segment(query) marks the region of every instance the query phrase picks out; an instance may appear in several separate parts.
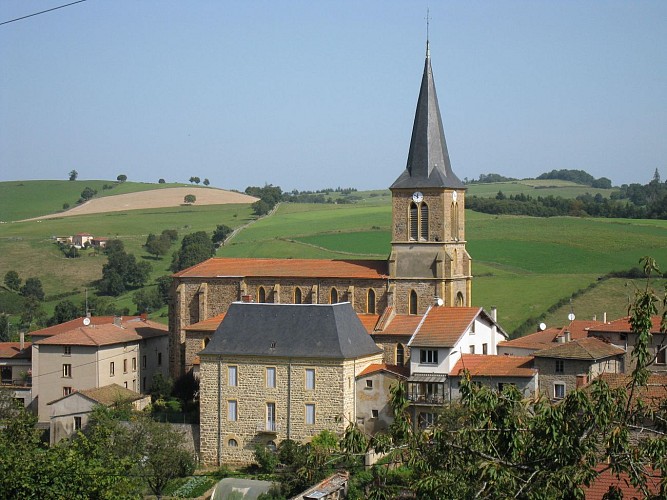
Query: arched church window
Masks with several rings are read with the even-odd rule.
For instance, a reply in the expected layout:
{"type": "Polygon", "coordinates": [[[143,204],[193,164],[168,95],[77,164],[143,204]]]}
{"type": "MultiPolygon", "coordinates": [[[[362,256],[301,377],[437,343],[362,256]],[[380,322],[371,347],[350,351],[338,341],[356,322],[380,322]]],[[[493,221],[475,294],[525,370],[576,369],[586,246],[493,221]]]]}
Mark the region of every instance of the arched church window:
{"type": "Polygon", "coordinates": [[[205,337],[202,342],[202,347],[204,348],[208,345],[210,341],[210,337],[205,337]]]}
{"type": "Polygon", "coordinates": [[[338,303],[338,293],[336,289],[337,288],[332,288],[330,292],[330,303],[333,304],[338,303]]]}
{"type": "Polygon", "coordinates": [[[260,286],[258,290],[258,302],[261,303],[265,303],[266,301],[266,292],[264,288],[260,286]]]}
{"type": "Polygon", "coordinates": [[[458,203],[452,203],[450,210],[450,233],[451,239],[455,240],[459,240],[459,226],[458,207],[458,203]]]}
{"type": "Polygon", "coordinates": [[[302,302],[302,293],[300,288],[298,287],[296,287],[294,291],[294,304],[301,304],[302,302]]]}
{"type": "Polygon", "coordinates": [[[371,314],[375,314],[376,310],[376,297],[375,293],[373,289],[369,289],[368,291],[367,298],[367,313],[371,314]]]}
{"type": "Polygon", "coordinates": [[[463,307],[464,305],[464,297],[462,293],[460,292],[458,292],[456,296],[456,306],[459,307],[463,307]]]}
{"type": "Polygon", "coordinates": [[[399,367],[404,365],[405,350],[403,345],[399,343],[398,345],[397,343],[396,354],[396,363],[399,367]]]}
{"type": "Polygon", "coordinates": [[[419,226],[418,222],[418,207],[413,201],[410,205],[409,214],[409,239],[412,241],[416,241],[418,238],[418,230],[419,226]]]}
{"type": "Polygon", "coordinates": [[[429,235],[429,221],[428,206],[426,203],[422,203],[420,207],[420,217],[421,215],[420,224],[420,241],[428,241],[429,235]]]}
{"type": "Polygon", "coordinates": [[[414,315],[418,314],[417,313],[418,300],[416,291],[412,290],[411,290],[409,298],[409,314],[414,315]]]}

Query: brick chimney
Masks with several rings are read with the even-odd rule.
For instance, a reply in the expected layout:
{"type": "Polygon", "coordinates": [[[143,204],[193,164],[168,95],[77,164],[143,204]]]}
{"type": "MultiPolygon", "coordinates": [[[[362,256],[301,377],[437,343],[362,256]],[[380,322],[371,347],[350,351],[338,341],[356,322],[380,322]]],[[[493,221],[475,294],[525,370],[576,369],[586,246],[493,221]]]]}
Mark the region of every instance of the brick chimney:
{"type": "Polygon", "coordinates": [[[244,295],[242,295],[241,298],[242,302],[249,303],[253,302],[252,297],[252,295],[246,294],[244,295]]]}
{"type": "Polygon", "coordinates": [[[25,347],[25,332],[21,331],[19,335],[20,339],[20,351],[23,351],[25,347]]]}
{"type": "Polygon", "coordinates": [[[587,374],[578,374],[576,377],[576,388],[578,389],[582,387],[588,383],[588,378],[587,374]]]}
{"type": "Polygon", "coordinates": [[[147,314],[146,312],[142,313],[141,312],[140,319],[145,322],[148,319],[147,314]]]}

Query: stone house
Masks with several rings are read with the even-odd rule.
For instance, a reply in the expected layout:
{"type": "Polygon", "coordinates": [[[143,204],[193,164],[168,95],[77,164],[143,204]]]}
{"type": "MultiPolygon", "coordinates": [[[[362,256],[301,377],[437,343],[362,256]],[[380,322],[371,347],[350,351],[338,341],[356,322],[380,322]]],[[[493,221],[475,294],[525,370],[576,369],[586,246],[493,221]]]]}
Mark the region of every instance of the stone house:
{"type": "Polygon", "coordinates": [[[538,371],[533,365],[533,356],[506,356],[502,355],[490,356],[475,354],[463,354],[450,373],[448,380],[451,400],[460,399],[460,385],[464,372],[467,371],[473,383],[486,386],[501,392],[505,385],[513,385],[526,397],[533,397],[537,395],[539,382],[538,371]]]}
{"type": "Polygon", "coordinates": [[[109,407],[128,402],[134,410],[140,411],[147,407],[151,401],[150,395],[143,395],[125,388],[116,383],[101,387],[73,392],[49,403],[50,411],[50,441],[52,445],[63,439],[71,437],[76,432],[86,427],[91,413],[95,406],[102,405],[109,407]]]}
{"type": "MultiPolygon", "coordinates": [[[[466,249],[465,228],[465,186],[452,171],[442,125],[429,54],[427,50],[406,167],[390,187],[392,195],[392,239],[387,258],[382,260],[333,260],[212,258],[175,274],[169,324],[171,375],[176,378],[195,366],[195,349],[188,348],[188,336],[196,333],[188,327],[225,313],[233,302],[244,300],[258,303],[291,304],[332,304],[348,301],[358,314],[382,315],[389,306],[399,315],[423,315],[438,299],[446,306],[471,306],[471,259],[466,249]]],[[[383,340],[388,357],[385,362],[395,365],[398,355],[396,346],[386,347],[391,338],[383,340]]]]}
{"type": "MultiPolygon", "coordinates": [[[[589,334],[603,339],[625,350],[624,363],[625,370],[629,372],[634,369],[635,364],[632,358],[632,352],[636,343],[636,334],[631,332],[628,316],[611,322],[598,325],[589,329],[589,334]]],[[[656,315],[652,317],[652,323],[651,332],[652,336],[649,351],[654,358],[654,363],[648,367],[651,371],[662,373],[667,373],[667,334],[660,329],[661,317],[656,315]]]]}
{"type": "Polygon", "coordinates": [[[0,371],[1,377],[0,382],[3,388],[12,389],[14,399],[24,407],[31,407],[33,400],[32,381],[31,342],[24,342],[24,334],[20,333],[21,339],[19,342],[0,342],[0,371]]]}
{"type": "Polygon", "coordinates": [[[550,398],[555,400],[564,398],[567,393],[584,385],[604,373],[615,374],[624,372],[624,358],[626,354],[625,350],[598,338],[588,337],[567,342],[558,343],[554,346],[537,351],[533,355],[535,359],[534,366],[540,372],[539,385],[540,392],[550,398]]]}
{"type": "Polygon", "coordinates": [[[391,388],[397,384],[404,384],[409,375],[408,367],[381,363],[370,365],[356,377],[356,423],[366,434],[372,435],[379,431],[384,430],[393,422],[393,413],[389,404],[391,388]]]}
{"type": "Polygon", "coordinates": [[[355,422],[357,400],[355,378],[369,366],[382,361],[382,351],[375,345],[349,303],[325,304],[273,304],[236,302],[231,304],[223,320],[206,347],[200,354],[200,450],[202,462],[210,465],[223,463],[248,463],[252,461],[255,445],[274,446],[286,438],[305,443],[313,436],[325,429],[341,434],[350,422],[355,422]]]}
{"type": "Polygon", "coordinates": [[[81,318],[33,332],[32,356],[33,392],[36,396],[39,423],[49,422],[51,415],[48,403],[77,391],[102,387],[114,383],[138,393],[149,392],[154,375],[168,376],[168,333],[165,325],[138,317],[93,317],[81,318]]]}
{"type": "Polygon", "coordinates": [[[537,332],[520,337],[515,339],[503,341],[498,344],[498,354],[503,354],[523,356],[531,355],[537,351],[551,347],[559,343],[585,338],[589,336],[588,332],[590,328],[605,324],[594,320],[578,320],[574,319],[566,327],[558,327],[546,328],[537,332]]]}

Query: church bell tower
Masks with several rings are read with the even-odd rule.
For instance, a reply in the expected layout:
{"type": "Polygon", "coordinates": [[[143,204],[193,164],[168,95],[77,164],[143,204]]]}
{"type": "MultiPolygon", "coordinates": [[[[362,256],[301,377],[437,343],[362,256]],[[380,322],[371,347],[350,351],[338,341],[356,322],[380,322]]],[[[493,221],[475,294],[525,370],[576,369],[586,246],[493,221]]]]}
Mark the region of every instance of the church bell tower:
{"type": "Polygon", "coordinates": [[[421,314],[439,298],[445,306],[471,306],[471,259],[465,247],[465,186],[454,173],[451,167],[432,73],[429,47],[427,43],[425,66],[416,110],[406,168],[390,188],[392,195],[392,250],[389,259],[389,271],[396,312],[400,314],[421,314]]]}

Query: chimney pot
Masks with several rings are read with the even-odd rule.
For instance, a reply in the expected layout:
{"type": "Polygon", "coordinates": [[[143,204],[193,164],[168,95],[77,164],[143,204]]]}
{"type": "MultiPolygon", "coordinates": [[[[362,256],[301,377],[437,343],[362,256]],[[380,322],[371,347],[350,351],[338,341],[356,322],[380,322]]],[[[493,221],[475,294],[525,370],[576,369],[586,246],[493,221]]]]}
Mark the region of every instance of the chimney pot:
{"type": "Polygon", "coordinates": [[[121,327],[122,325],[122,316],[114,316],[113,324],[116,326],[121,327]]]}
{"type": "Polygon", "coordinates": [[[492,320],[497,321],[497,307],[493,306],[492,305],[491,312],[492,320]]]}
{"type": "Polygon", "coordinates": [[[25,332],[21,331],[19,335],[20,339],[20,349],[22,352],[25,346],[25,332]]]}

